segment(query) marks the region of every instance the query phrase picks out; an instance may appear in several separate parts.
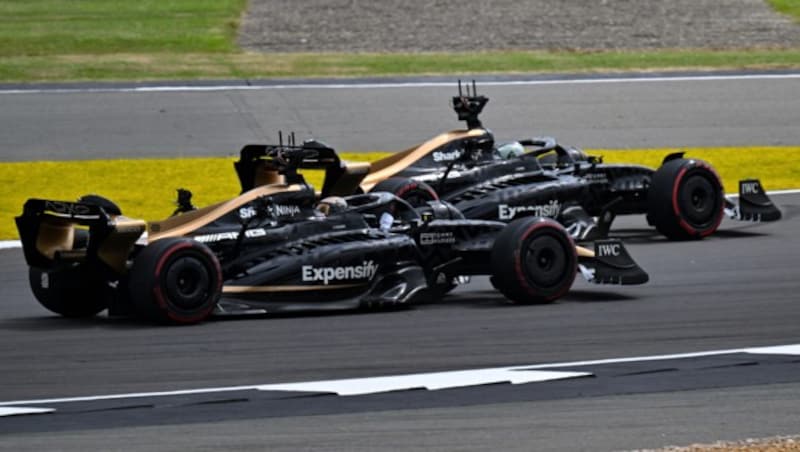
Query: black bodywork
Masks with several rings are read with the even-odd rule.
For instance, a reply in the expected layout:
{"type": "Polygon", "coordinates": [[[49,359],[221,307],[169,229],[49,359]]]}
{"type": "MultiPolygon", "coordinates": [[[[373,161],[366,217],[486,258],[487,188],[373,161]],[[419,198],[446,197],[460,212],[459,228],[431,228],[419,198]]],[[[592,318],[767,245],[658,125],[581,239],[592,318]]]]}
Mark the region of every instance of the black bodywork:
{"type": "MultiPolygon", "coordinates": [[[[492,275],[493,243],[508,226],[502,222],[467,219],[448,203],[432,202],[415,208],[393,194],[380,192],[343,197],[343,205],[320,209],[320,196],[296,170],[303,168],[326,169],[325,195],[349,184],[356,188],[360,178],[343,166],[332,149],[313,141],[300,146],[247,146],[248,163],[235,166],[243,185],[254,185],[234,199],[200,209],[193,209],[189,193],[181,190],[177,214],[162,221],[149,222],[125,218],[110,201],[72,202],[31,199],[26,202],[22,215],[16,218],[26,260],[31,268],[31,286],[41,303],[64,316],[91,316],[107,307],[112,315],[152,313],[154,319],[176,323],[195,323],[214,311],[218,314],[261,313],[297,309],[334,309],[404,305],[427,295],[441,296],[468,275],[492,275]],[[263,186],[256,183],[256,173],[281,181],[263,186]],[[214,305],[197,308],[201,301],[214,305]],[[178,302],[168,300],[174,294],[178,302]]],[[[614,254],[582,251],[577,260],[586,278],[598,283],[639,284],[649,279],[616,241],[614,254]]],[[[544,225],[557,235],[559,225],[544,225]]],[[[569,286],[577,268],[570,268],[569,286]]]]}
{"type": "Polygon", "coordinates": [[[575,239],[590,239],[606,236],[616,215],[646,214],[650,223],[671,238],[698,238],[713,233],[725,212],[730,218],[753,221],[776,221],[782,214],[772,203],[757,180],[741,181],[739,205],[724,197],[720,178],[706,162],[684,158],[682,153],[671,154],[664,159],[662,168],[654,169],[640,165],[603,163],[602,158],[589,156],[579,149],[560,145],[551,137],[532,138],[506,143],[497,143],[491,131],[483,127],[478,117],[489,98],[469,91],[464,96],[459,83],[459,94],[451,101],[459,119],[467,123],[468,129],[455,138],[435,147],[406,165],[384,173],[380,178],[370,180],[369,175],[364,189],[382,190],[386,186],[380,183],[387,177],[405,178],[424,183],[435,191],[439,199],[452,203],[468,218],[507,221],[528,215],[543,216],[556,219],[566,226],[575,239]],[[691,170],[700,186],[676,187],[673,183],[684,170],[691,170]],[[662,210],[670,210],[671,194],[675,199],[674,228],[660,222],[662,210]],[[653,186],[656,171],[669,172],[658,187],[653,186]],[[698,225],[686,220],[686,209],[699,218],[698,225]],[[501,151],[506,145],[519,150],[512,155],[504,155],[501,151]],[[654,191],[667,192],[665,201],[653,195],[654,191]],[[672,161],[675,168],[661,169],[672,161]]]}

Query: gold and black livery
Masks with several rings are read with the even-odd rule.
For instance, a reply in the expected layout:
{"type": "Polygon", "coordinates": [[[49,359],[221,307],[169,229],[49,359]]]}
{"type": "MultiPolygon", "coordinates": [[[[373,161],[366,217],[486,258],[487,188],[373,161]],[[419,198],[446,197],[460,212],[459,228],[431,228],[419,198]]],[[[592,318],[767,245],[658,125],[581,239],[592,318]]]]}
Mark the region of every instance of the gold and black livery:
{"type": "Polygon", "coordinates": [[[650,224],[669,239],[678,240],[703,238],[715,232],[724,216],[743,221],[768,222],[780,219],[781,213],[766,194],[758,180],[740,181],[738,202],[726,197],[720,177],[709,163],[674,153],[665,157],[660,168],[654,169],[642,165],[604,163],[601,157],[589,156],[579,148],[561,146],[552,137],[539,137],[499,143],[491,132],[478,118],[489,99],[476,93],[475,82],[465,93],[460,82],[458,96],[452,97],[452,106],[459,119],[466,122],[466,129],[449,131],[420,144],[373,163],[360,187],[364,191],[387,191],[395,193],[415,204],[436,199],[450,202],[468,218],[509,222],[527,215],[550,217],[562,223],[576,240],[590,240],[606,236],[616,215],[644,214],[650,224]]]}
{"type": "Polygon", "coordinates": [[[552,220],[530,216],[510,223],[466,219],[452,204],[434,200],[415,207],[391,192],[356,193],[368,172],[367,166],[342,163],[334,150],[315,140],[298,145],[290,144],[245,146],[235,167],[243,189],[239,196],[196,210],[187,191],[179,191],[179,207],[173,216],[157,222],[126,218],[114,203],[98,196],[87,196],[75,202],[29,199],[16,221],[30,272],[30,283],[36,297],[47,309],[68,317],[92,316],[107,308],[111,315],[134,315],[169,323],[197,323],[215,314],[266,313],[298,309],[347,309],[406,305],[421,298],[438,298],[471,275],[490,275],[496,288],[514,303],[539,303],[555,301],[568,291],[578,270],[592,282],[616,284],[641,284],[648,279],[617,240],[598,242],[594,250],[575,246],[564,228],[552,220]],[[320,193],[304,181],[298,169],[324,169],[326,177],[320,193]]]}

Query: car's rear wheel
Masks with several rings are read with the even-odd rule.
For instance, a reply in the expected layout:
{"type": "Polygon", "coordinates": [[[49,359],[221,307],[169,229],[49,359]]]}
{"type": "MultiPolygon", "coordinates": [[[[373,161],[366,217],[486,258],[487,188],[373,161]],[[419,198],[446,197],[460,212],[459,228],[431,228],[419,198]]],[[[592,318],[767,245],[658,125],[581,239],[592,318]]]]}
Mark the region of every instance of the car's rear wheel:
{"type": "Polygon", "coordinates": [[[439,198],[434,189],[425,183],[408,178],[394,177],[380,182],[373,187],[369,192],[389,192],[406,201],[413,207],[425,206],[430,201],[437,201],[439,198]]]}
{"type": "Polygon", "coordinates": [[[565,295],[572,286],[577,270],[577,256],[574,244],[566,230],[556,222],[548,219],[535,217],[526,217],[510,223],[498,236],[493,247],[491,257],[492,275],[491,280],[493,285],[511,301],[519,304],[550,303],[565,295]]]}
{"type": "Polygon", "coordinates": [[[716,231],[720,224],[724,213],[724,192],[720,178],[709,164],[700,160],[674,159],[665,163],[654,173],[648,195],[648,218],[660,233],[672,240],[700,239],[709,235],[716,231]]]}
{"type": "Polygon", "coordinates": [[[92,317],[107,308],[107,304],[102,294],[102,287],[98,281],[93,281],[90,274],[79,266],[53,271],[47,271],[36,268],[29,268],[29,282],[34,296],[41,305],[50,311],[65,317],[74,318],[92,317]]]}
{"type": "Polygon", "coordinates": [[[155,242],[145,247],[135,260],[130,273],[129,287],[131,299],[136,310],[142,316],[162,323],[183,324],[198,323],[208,318],[213,311],[220,297],[222,288],[222,272],[217,258],[207,246],[187,238],[167,238],[155,242]]]}

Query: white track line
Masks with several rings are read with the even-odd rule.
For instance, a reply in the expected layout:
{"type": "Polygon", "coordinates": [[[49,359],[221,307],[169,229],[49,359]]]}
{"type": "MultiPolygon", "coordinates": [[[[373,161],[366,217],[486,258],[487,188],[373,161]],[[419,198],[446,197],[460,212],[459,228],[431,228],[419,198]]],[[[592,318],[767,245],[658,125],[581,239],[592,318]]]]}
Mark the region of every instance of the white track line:
{"type": "Polygon", "coordinates": [[[52,413],[56,409],[48,408],[19,407],[0,407],[0,417],[11,416],[52,413]]]}
{"type": "Polygon", "coordinates": [[[460,387],[493,383],[505,381],[514,384],[572,378],[591,375],[587,372],[563,372],[531,373],[525,372],[540,369],[590,366],[591,365],[692,358],[740,353],[757,354],[800,355],[800,344],[792,344],[779,346],[757,347],[691,353],[570,362],[496,368],[462,370],[456,371],[349,379],[294,383],[239,386],[156,392],[89,396],[79,397],[10,401],[0,402],[0,407],[15,407],[21,405],[35,405],[137,398],[216,393],[249,390],[260,390],[329,392],[344,395],[357,395],[401,389],[424,387],[434,390],[449,387],[460,387]],[[366,385],[357,389],[356,385],[366,385]]]}
{"type": "MultiPolygon", "coordinates": [[[[453,82],[422,82],[350,83],[316,83],[241,85],[177,86],[167,86],[111,87],[0,89],[0,95],[57,93],[61,94],[80,93],[137,93],[160,92],[203,92],[226,91],[251,91],[305,89],[374,89],[407,88],[453,87],[453,82]]],[[[722,81],[759,80],[777,80],[800,79],[800,72],[789,74],[762,74],[675,76],[592,78],[537,80],[481,81],[480,86],[520,86],[633,83],[722,81]]]]}

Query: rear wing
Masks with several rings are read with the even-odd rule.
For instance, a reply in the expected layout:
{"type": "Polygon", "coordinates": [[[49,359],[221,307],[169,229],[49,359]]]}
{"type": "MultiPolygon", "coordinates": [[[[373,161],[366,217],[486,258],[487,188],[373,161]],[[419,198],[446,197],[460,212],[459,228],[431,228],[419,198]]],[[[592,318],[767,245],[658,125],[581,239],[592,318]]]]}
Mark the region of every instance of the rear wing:
{"type": "Polygon", "coordinates": [[[105,267],[117,273],[124,273],[126,269],[126,261],[136,241],[146,229],[146,223],[142,220],[131,219],[120,215],[109,214],[101,206],[76,202],[39,199],[30,199],[24,204],[22,214],[15,219],[26,261],[29,266],[44,269],[65,265],[101,263],[105,267]]]}
{"type": "Polygon", "coordinates": [[[250,144],[243,147],[240,152],[240,158],[234,164],[243,193],[255,187],[269,183],[305,184],[304,178],[297,173],[297,169],[326,169],[326,181],[330,172],[334,172],[342,166],[341,161],[334,149],[318,141],[309,140],[300,145],[295,145],[293,138],[289,144],[272,145],[268,144],[250,144]]]}
{"type": "Polygon", "coordinates": [[[300,169],[313,169],[325,171],[324,181],[321,190],[321,197],[333,195],[343,196],[353,194],[369,170],[369,164],[344,164],[334,149],[316,140],[309,140],[300,145],[295,145],[293,135],[289,144],[268,145],[258,144],[246,145],[240,152],[240,159],[234,163],[243,193],[258,186],[277,183],[296,184],[307,185],[304,177],[296,172],[300,169]]]}

